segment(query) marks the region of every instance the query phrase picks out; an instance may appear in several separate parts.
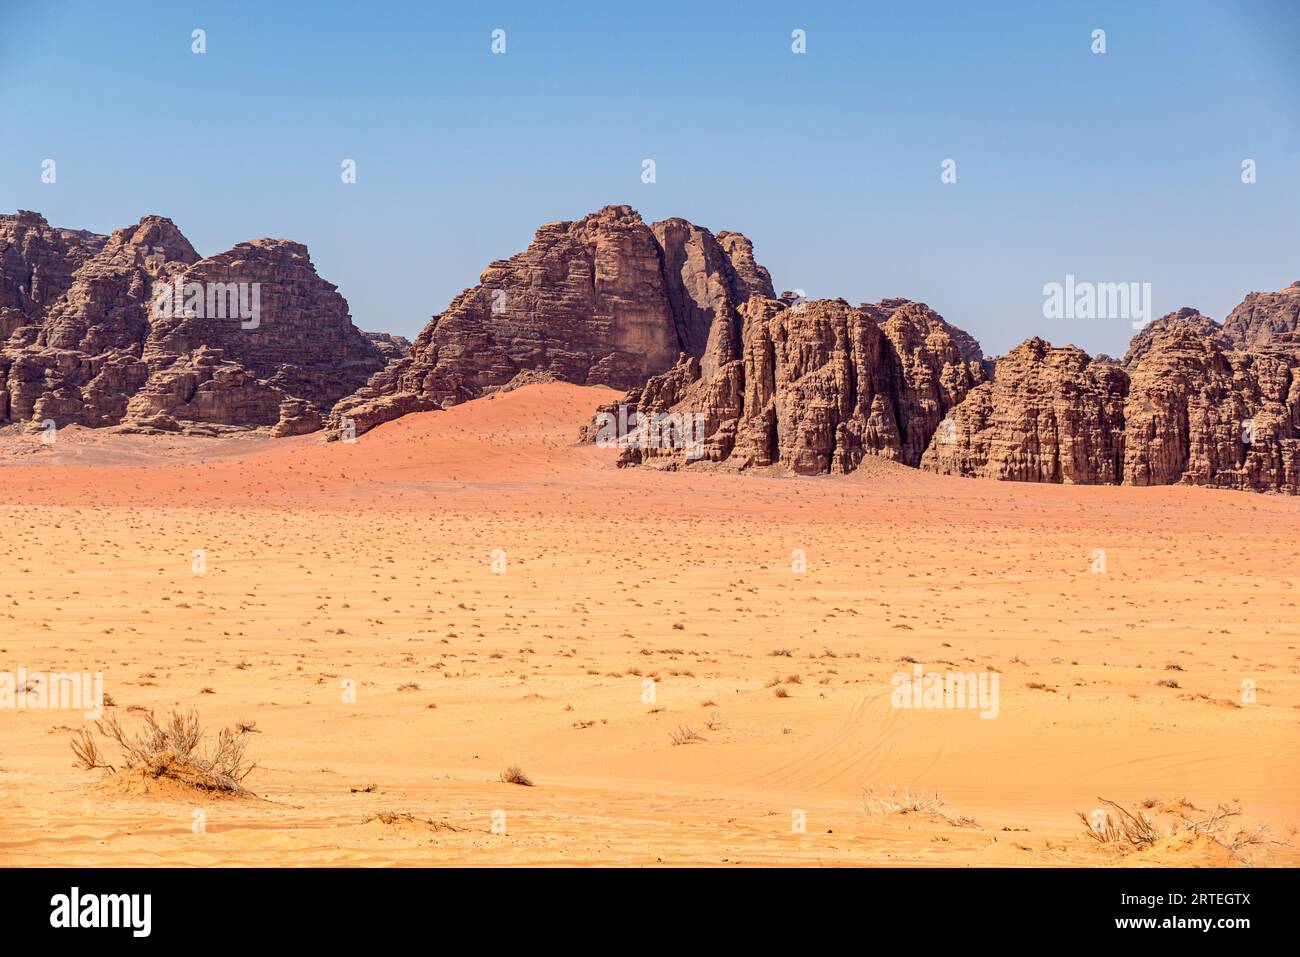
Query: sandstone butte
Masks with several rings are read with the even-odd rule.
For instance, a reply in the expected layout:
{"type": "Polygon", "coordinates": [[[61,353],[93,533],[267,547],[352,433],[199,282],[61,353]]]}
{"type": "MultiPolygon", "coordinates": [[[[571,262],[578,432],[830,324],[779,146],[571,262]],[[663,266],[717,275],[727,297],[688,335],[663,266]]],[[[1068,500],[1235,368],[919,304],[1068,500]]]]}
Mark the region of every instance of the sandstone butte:
{"type": "Polygon", "coordinates": [[[535,381],[554,380],[626,390],[605,412],[690,414],[703,423],[703,456],[689,460],[681,448],[623,448],[619,464],[667,468],[770,469],[798,474],[851,473],[868,455],[949,475],[1051,483],[1154,485],[1174,483],[1297,494],[1300,483],[1300,281],[1274,293],[1252,293],[1220,324],[1188,307],[1162,317],[1136,335],[1123,361],[1032,338],[997,360],[986,358],[975,340],[922,303],[898,298],[863,304],[779,296],[743,234],[711,231],[677,218],[648,225],[628,206],[609,206],[578,221],[545,223],[525,252],[493,263],[411,342],[353,327],[344,298],[316,273],[303,245],[261,238],[202,260],[169,219],[151,216],[108,237],[50,226],[35,212],[0,217],[0,421],[210,433],[253,428],[272,435],[361,432],[410,412],[437,409],[535,381]],[[150,315],[150,289],[179,277],[181,282],[262,284],[261,321],[256,329],[242,329],[238,318],[150,315]]]}

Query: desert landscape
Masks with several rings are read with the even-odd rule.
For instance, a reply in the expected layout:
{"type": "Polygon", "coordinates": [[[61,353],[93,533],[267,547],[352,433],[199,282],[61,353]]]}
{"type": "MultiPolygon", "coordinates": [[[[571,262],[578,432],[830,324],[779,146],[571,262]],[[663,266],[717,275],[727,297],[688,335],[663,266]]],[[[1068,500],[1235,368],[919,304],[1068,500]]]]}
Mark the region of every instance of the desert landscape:
{"type": "Polygon", "coordinates": [[[381,424],[352,443],[285,438],[134,435],[69,425],[52,446],[25,432],[4,439],[0,654],[33,670],[102,670],[111,713],[133,732],[144,715],[196,709],[207,736],[236,727],[257,767],[242,782],[249,793],[224,795],[123,771],[77,769],[70,744],[84,723],[79,712],[7,710],[0,754],[0,860],[9,865],[835,865],[1180,866],[1295,865],[1300,767],[1294,543],[1300,535],[1297,498],[1180,486],[1140,488],[974,481],[871,458],[847,477],[618,468],[619,451],[576,440],[613,389],[545,381],[381,424]],[[1002,693],[996,721],[973,710],[892,708],[891,679],[916,663],[928,669],[998,672],[1002,693]],[[1225,802],[1240,802],[1219,838],[1187,832],[1141,848],[1099,840],[1085,821],[1105,799],[1167,820],[1204,820],[1225,802]],[[533,786],[502,780],[515,767],[533,786]]]}
{"type": "Polygon", "coordinates": [[[0,217],[0,623],[0,863],[22,865],[1272,866],[1300,862],[1300,686],[1295,556],[1300,520],[1300,283],[1245,296],[1221,323],[1186,306],[1142,326],[1122,360],[1032,337],[999,358],[921,301],[897,297],[857,305],[777,290],[746,236],[610,205],[580,219],[544,223],[527,249],[490,266],[412,341],[354,326],[347,301],[294,240],[259,238],[204,258],[166,216],[148,215],[108,236],[55,226],[30,210],[0,217]],[[102,708],[73,707],[55,694],[73,672],[102,679],[102,708]]]}

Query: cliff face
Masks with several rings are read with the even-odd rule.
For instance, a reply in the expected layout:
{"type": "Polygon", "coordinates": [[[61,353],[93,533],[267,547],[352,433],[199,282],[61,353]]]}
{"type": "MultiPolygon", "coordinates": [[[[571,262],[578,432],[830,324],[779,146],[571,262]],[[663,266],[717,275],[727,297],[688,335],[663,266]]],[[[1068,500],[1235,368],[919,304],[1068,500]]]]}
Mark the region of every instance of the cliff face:
{"type": "Polygon", "coordinates": [[[1295,365],[1284,358],[1224,349],[1216,339],[1188,329],[1172,329],[1159,338],[1132,370],[1125,416],[1124,483],[1134,485],[1183,484],[1300,493],[1300,382],[1295,365]]]}
{"type": "Polygon", "coordinates": [[[0,420],[205,432],[224,429],[267,428],[278,434],[316,429],[334,402],[360,386],[386,363],[378,347],[352,326],[344,299],[315,273],[304,246],[281,240],[258,240],[203,260],[169,219],[150,215],[107,238],[51,228],[35,213],[0,218],[0,332],[8,333],[0,344],[0,420]]]}
{"type": "Polygon", "coordinates": [[[1212,319],[1203,315],[1196,308],[1184,307],[1156,319],[1133,336],[1122,363],[1125,370],[1132,370],[1149,351],[1157,340],[1174,329],[1184,329],[1212,340],[1223,349],[1233,348],[1232,340],[1225,334],[1223,327],[1212,319]]]}
{"type": "Polygon", "coordinates": [[[1035,337],[998,360],[993,381],[980,385],[951,411],[949,423],[935,433],[920,464],[928,470],[942,473],[1016,481],[1094,484],[1114,484],[1120,480],[1124,458],[1124,403],[1129,377],[1118,367],[1093,363],[1085,353],[1073,346],[1055,348],[1035,337]]]}
{"type": "Polygon", "coordinates": [[[755,296],[735,315],[716,318],[703,356],[682,355],[674,366],[603,409],[583,438],[608,441],[609,422],[668,421],[696,440],[693,444],[627,428],[619,463],[682,467],[702,459],[738,468],[780,466],[798,474],[851,472],[870,454],[945,474],[1029,482],[1138,485],[1177,484],[1296,493],[1300,490],[1300,361],[1290,355],[1278,330],[1289,321],[1290,292],[1250,297],[1233,315],[1245,317],[1231,330],[1189,308],[1159,318],[1135,337],[1124,363],[1031,338],[990,367],[971,338],[948,324],[922,304],[896,299],[851,308],[841,300],[798,303],[755,296]],[[1267,353],[1233,348],[1245,328],[1270,330],[1267,353]]]}
{"type": "Polygon", "coordinates": [[[715,319],[734,312],[754,292],[772,296],[770,277],[754,260],[751,244],[737,233],[713,233],[678,218],[647,226],[629,206],[611,206],[577,221],[542,225],[529,249],[485,268],[478,285],[463,292],[427,325],[405,356],[372,379],[365,388],[336,407],[331,423],[336,429],[349,419],[358,432],[407,412],[461,402],[506,386],[520,374],[546,374],[572,383],[631,388],[671,366],[680,353],[702,355],[715,319]]]}
{"type": "Polygon", "coordinates": [[[0,215],[0,343],[21,327],[39,323],[50,306],[66,293],[72,283],[72,276],[76,269],[103,247],[106,237],[86,232],[50,227],[39,213],[20,211],[13,215],[0,215]]]}
{"type": "Polygon", "coordinates": [[[1300,382],[1294,359],[1232,349],[1222,327],[1193,310],[1181,310],[1152,324],[1136,338],[1123,368],[1091,360],[1074,346],[1056,350],[1035,338],[999,361],[994,381],[973,391],[951,415],[956,428],[935,435],[922,463],[924,468],[942,473],[1013,480],[1149,486],[1171,484],[1296,493],[1300,491],[1300,382]]]}
{"type": "Polygon", "coordinates": [[[1223,333],[1238,349],[1280,355],[1290,359],[1300,360],[1300,281],[1296,281],[1281,291],[1269,293],[1251,292],[1225,319],[1223,333]]]}
{"type": "MultiPolygon", "coordinates": [[[[923,304],[897,300],[855,309],[842,300],[790,304],[756,294],[733,316],[716,319],[703,357],[683,355],[675,366],[603,411],[616,415],[620,404],[644,418],[671,414],[702,417],[704,458],[737,467],[781,465],[798,474],[851,472],[869,454],[917,465],[929,436],[949,409],[984,378],[978,358],[967,359],[951,328],[923,304]]],[[[670,444],[624,449],[623,464],[659,459],[680,460],[683,452],[670,444]]]]}

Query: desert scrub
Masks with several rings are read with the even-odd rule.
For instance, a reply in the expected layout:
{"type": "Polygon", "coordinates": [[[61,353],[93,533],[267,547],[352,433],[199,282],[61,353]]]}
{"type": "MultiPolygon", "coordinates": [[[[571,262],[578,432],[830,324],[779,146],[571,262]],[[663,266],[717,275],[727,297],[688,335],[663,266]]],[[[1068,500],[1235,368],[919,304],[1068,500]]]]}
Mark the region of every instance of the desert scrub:
{"type": "Polygon", "coordinates": [[[249,794],[242,782],[257,766],[247,758],[244,731],[227,728],[221,729],[210,752],[198,749],[204,733],[195,710],[173,710],[164,723],[159,724],[151,712],[145,712],[143,731],[133,736],[124,731],[116,714],[95,723],[99,735],[115,744],[120,753],[116,764],[111,763],[100,749],[98,739],[84,727],[70,744],[76,758],[75,766],[87,770],[102,768],[114,773],[121,769],[147,778],[172,780],[202,791],[232,794],[249,794]]]}

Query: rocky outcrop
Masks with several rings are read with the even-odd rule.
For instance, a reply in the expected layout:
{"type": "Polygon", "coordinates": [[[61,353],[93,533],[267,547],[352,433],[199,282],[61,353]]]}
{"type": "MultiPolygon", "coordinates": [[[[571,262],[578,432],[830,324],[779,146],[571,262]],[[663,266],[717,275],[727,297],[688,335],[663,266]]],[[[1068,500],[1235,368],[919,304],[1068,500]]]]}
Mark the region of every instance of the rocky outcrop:
{"type": "Polygon", "coordinates": [[[628,206],[610,206],[580,220],[543,225],[526,251],[492,264],[412,341],[356,329],[336,288],[318,276],[303,245],[262,238],[203,259],[169,219],[152,215],[107,237],[52,227],[35,212],[0,216],[0,421],[214,434],[241,428],[283,437],[327,429],[328,438],[349,438],[389,419],[539,382],[562,381],[627,389],[585,432],[586,439],[607,438],[612,421],[621,462],[673,468],[703,460],[728,469],[779,467],[798,474],[849,473],[871,456],[948,474],[1034,482],[1147,485],[1179,484],[1300,493],[1300,281],[1276,293],[1252,293],[1220,324],[1188,307],[1161,317],[1134,336],[1123,362],[1032,338],[994,363],[975,340],[919,302],[896,298],[858,305],[775,293],[747,238],[674,218],[648,225],[628,206]]]}
{"type": "Polygon", "coordinates": [[[1223,330],[1225,336],[1240,350],[1268,353],[1300,361],[1300,280],[1278,292],[1268,293],[1252,292],[1225,319],[1223,330]]]}
{"type": "MultiPolygon", "coordinates": [[[[1211,339],[1223,348],[1232,348],[1231,339],[1225,335],[1223,327],[1212,319],[1203,315],[1196,308],[1184,307],[1152,321],[1132,337],[1122,365],[1130,371],[1147,354],[1158,339],[1175,328],[1181,328],[1211,339]]],[[[1100,361],[1100,356],[1095,361],[1100,361]]]]}
{"type": "Polygon", "coordinates": [[[386,361],[390,361],[402,358],[410,348],[411,344],[410,340],[402,336],[393,334],[374,332],[363,332],[362,334],[373,344],[386,361]]]}
{"type": "Polygon", "coordinates": [[[1073,346],[1056,349],[1034,338],[998,361],[994,380],[972,391],[950,415],[951,424],[935,433],[921,467],[941,473],[1022,481],[1150,486],[1170,484],[1297,493],[1300,489],[1300,381],[1295,364],[1282,357],[1231,350],[1220,326],[1193,310],[1181,310],[1151,324],[1134,341],[1123,368],[1093,360],[1073,346]]]}
{"type": "Polygon", "coordinates": [[[933,472],[1015,481],[1092,484],[1116,484],[1121,477],[1124,458],[1124,403],[1129,377],[1117,366],[1093,363],[1083,351],[1073,346],[1058,348],[1034,337],[997,361],[993,380],[972,390],[934,434],[922,460],[922,467],[933,472]]]}
{"type": "MultiPolygon", "coordinates": [[[[984,378],[978,356],[967,360],[949,325],[923,304],[898,299],[857,309],[842,300],[788,302],[755,295],[733,316],[716,317],[704,356],[681,355],[676,365],[602,412],[653,421],[674,415],[679,422],[701,423],[702,458],[737,468],[780,466],[798,474],[853,472],[865,456],[878,456],[917,465],[930,435],[946,413],[984,378]]],[[[624,448],[622,464],[650,461],[677,466],[692,457],[674,442],[639,441],[624,448]]],[[[586,437],[599,439],[593,428],[586,437]]]]}
{"type": "Polygon", "coordinates": [[[500,389],[530,369],[578,384],[631,388],[672,366],[680,353],[703,355],[719,314],[731,315],[752,294],[772,295],[770,276],[754,260],[751,244],[739,233],[714,233],[675,218],[648,226],[630,206],[609,206],[580,220],[545,224],[526,251],[487,266],[477,286],[463,292],[426,326],[405,357],[376,375],[363,389],[333,410],[331,433],[349,418],[360,432],[410,408],[438,408],[500,389]]]}
{"type": "Polygon", "coordinates": [[[352,394],[387,363],[374,343],[351,323],[346,302],[334,286],[318,276],[303,245],[285,240],[259,239],[190,265],[174,282],[181,284],[199,283],[205,291],[218,290],[202,310],[175,309],[170,316],[155,317],[142,356],[155,368],[203,349],[218,350],[225,361],[235,363],[282,397],[304,399],[326,413],[342,397],[352,394]],[[238,300],[240,315],[231,306],[238,300]]]}
{"type": "Polygon", "coordinates": [[[0,296],[5,297],[8,336],[0,346],[0,422],[25,421],[198,432],[256,428],[292,435],[320,426],[328,409],[386,365],[382,350],[351,324],[345,300],[313,269],[304,246],[283,240],[257,240],[203,260],[169,219],[152,215],[106,239],[49,227],[33,213],[0,220],[0,296]]]}
{"type": "Polygon", "coordinates": [[[49,307],[68,291],[76,269],[102,248],[106,237],[92,233],[51,227],[39,213],[19,210],[15,215],[0,215],[0,342],[6,340],[20,327],[39,324],[49,307]]]}
{"type": "Polygon", "coordinates": [[[1280,357],[1224,349],[1219,339],[1190,328],[1172,328],[1156,339],[1151,348],[1133,368],[1125,412],[1123,483],[1133,485],[1180,484],[1294,493],[1300,491],[1300,378],[1293,364],[1280,357]]]}
{"type": "Polygon", "coordinates": [[[1154,321],[1135,337],[1123,363],[1032,338],[991,365],[973,341],[922,304],[896,298],[852,309],[843,300],[804,302],[791,294],[779,300],[756,295],[734,315],[724,309],[715,317],[703,356],[682,353],[673,367],[603,408],[582,439],[619,442],[621,465],[650,464],[674,469],[702,461],[738,468],[776,466],[797,474],[848,473],[871,455],[945,474],[1044,483],[1155,485],[1176,484],[1300,493],[1300,364],[1283,351],[1266,353],[1235,350],[1229,330],[1193,309],[1182,309],[1154,321]]]}

